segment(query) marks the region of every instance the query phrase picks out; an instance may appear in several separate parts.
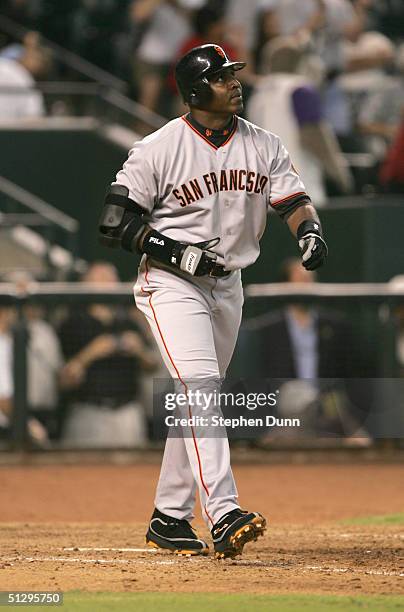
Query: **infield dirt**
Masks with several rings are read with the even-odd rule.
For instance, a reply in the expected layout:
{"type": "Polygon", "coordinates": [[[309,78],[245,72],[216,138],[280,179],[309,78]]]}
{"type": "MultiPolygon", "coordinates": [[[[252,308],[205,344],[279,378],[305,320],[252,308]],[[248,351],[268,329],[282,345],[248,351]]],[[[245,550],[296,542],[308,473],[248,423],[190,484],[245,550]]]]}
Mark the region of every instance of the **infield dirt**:
{"type": "MultiPolygon", "coordinates": [[[[0,472],[2,502],[0,509],[0,590],[52,590],[198,592],[234,592],[275,593],[295,592],[341,594],[404,594],[404,529],[398,524],[345,526],[340,520],[361,516],[399,513],[404,507],[403,469],[401,465],[279,465],[239,466],[235,468],[242,506],[261,511],[269,519],[269,528],[264,538],[246,546],[244,555],[236,561],[217,562],[212,558],[177,558],[165,553],[144,551],[145,526],[151,512],[158,467],[153,465],[126,466],[81,466],[1,467],[0,472]]],[[[209,533],[199,518],[196,522],[201,535],[209,539],[209,533]]]]}

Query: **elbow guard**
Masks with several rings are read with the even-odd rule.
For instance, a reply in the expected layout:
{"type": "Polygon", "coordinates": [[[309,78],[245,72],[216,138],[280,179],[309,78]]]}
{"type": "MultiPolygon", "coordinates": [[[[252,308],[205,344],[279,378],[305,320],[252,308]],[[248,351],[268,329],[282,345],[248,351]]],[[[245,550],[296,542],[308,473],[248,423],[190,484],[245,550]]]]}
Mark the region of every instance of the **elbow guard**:
{"type": "Polygon", "coordinates": [[[128,197],[129,191],[124,185],[113,184],[109,189],[105,199],[104,205],[99,222],[100,242],[103,245],[110,248],[117,248],[121,246],[126,250],[134,253],[137,249],[137,241],[144,227],[142,216],[145,212],[139,205],[128,197]]]}

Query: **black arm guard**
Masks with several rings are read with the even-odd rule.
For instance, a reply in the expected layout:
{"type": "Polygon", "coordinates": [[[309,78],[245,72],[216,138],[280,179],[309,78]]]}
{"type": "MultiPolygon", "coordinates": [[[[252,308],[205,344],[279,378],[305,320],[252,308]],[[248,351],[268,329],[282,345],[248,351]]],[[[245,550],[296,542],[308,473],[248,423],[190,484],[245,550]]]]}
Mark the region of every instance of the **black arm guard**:
{"type": "Polygon", "coordinates": [[[117,248],[121,246],[126,250],[134,253],[137,249],[137,241],[144,227],[142,216],[145,212],[139,205],[128,197],[129,192],[127,188],[118,184],[112,184],[105,198],[104,206],[99,223],[100,243],[110,248],[117,248]]]}
{"type": "Polygon", "coordinates": [[[204,249],[217,245],[218,238],[202,244],[189,245],[172,239],[154,230],[150,230],[145,236],[142,243],[142,252],[147,253],[159,261],[178,268],[187,273],[194,276],[202,276],[210,273],[216,265],[216,254],[204,249]]]}

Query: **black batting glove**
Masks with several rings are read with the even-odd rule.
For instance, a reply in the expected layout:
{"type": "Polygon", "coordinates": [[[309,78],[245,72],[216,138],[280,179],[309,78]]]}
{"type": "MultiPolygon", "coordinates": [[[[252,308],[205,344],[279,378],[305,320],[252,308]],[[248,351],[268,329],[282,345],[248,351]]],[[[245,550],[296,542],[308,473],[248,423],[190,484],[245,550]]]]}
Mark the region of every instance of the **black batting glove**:
{"type": "Polygon", "coordinates": [[[188,244],[176,241],[155,230],[149,228],[142,238],[141,243],[141,251],[150,255],[159,261],[179,269],[193,276],[203,276],[209,274],[214,268],[216,264],[217,256],[211,249],[219,243],[219,238],[193,244],[188,244]]]}
{"type": "Polygon", "coordinates": [[[171,262],[185,272],[193,276],[203,276],[209,273],[216,262],[217,256],[216,254],[206,250],[204,250],[195,245],[186,245],[178,241],[173,251],[173,257],[171,258],[171,262]]]}
{"type": "Polygon", "coordinates": [[[302,259],[302,264],[306,270],[312,271],[322,266],[328,254],[328,248],[322,236],[322,231],[320,223],[312,220],[305,220],[299,226],[297,232],[297,237],[302,259]]]}

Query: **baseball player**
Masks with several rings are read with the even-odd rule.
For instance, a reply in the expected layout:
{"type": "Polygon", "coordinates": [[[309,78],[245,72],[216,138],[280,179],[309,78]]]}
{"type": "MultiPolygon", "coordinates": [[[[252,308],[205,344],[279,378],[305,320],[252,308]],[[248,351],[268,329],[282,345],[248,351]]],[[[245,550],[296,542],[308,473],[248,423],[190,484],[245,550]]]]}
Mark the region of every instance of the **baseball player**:
{"type": "MultiPolygon", "coordinates": [[[[101,240],[107,245],[143,253],[134,293],[137,306],[146,316],[175,385],[186,395],[190,389],[213,392],[218,391],[234,350],[241,318],[243,299],[240,271],[254,262],[259,254],[259,241],[265,229],[268,207],[272,207],[288,225],[298,241],[304,268],[312,270],[322,265],[327,253],[320,222],[296,170],[278,137],[239,117],[243,107],[242,88],[235,75],[246,64],[231,61],[220,46],[208,44],[193,49],[180,59],[176,67],[176,79],[179,90],[190,112],[172,121],[134,145],[127,160],[109,189],[100,221],[101,240]]],[[[263,534],[267,523],[260,513],[241,510],[231,467],[227,435],[204,435],[203,428],[190,425],[182,436],[168,435],[152,515],[146,537],[148,544],[180,554],[204,555],[208,553],[208,544],[198,537],[190,523],[198,490],[204,518],[211,531],[216,558],[235,557],[241,553],[245,544],[263,534]]],[[[185,410],[192,417],[194,407],[189,404],[185,410]]],[[[220,406],[209,406],[211,411],[220,411],[220,406]]]]}

